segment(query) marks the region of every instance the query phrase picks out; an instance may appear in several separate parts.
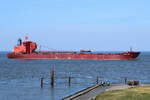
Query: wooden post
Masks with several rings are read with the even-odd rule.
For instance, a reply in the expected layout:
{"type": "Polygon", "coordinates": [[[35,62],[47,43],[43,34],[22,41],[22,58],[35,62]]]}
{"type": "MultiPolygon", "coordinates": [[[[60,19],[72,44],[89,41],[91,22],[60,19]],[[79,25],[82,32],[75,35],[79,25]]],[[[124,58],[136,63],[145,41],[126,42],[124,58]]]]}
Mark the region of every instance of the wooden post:
{"type": "Polygon", "coordinates": [[[69,75],[68,79],[68,83],[70,87],[71,85],[71,77],[69,75]]]}
{"type": "Polygon", "coordinates": [[[54,87],[54,79],[55,75],[54,66],[51,71],[51,77],[50,75],[51,81],[51,86],[54,87]]]}
{"type": "Polygon", "coordinates": [[[96,80],[96,84],[100,83],[99,82],[99,77],[97,75],[96,80]]]}
{"type": "Polygon", "coordinates": [[[43,79],[45,78],[41,78],[41,84],[40,85],[42,89],[43,87],[43,79]]]}
{"type": "Polygon", "coordinates": [[[125,84],[127,84],[127,77],[125,77],[124,80],[125,84]]]}

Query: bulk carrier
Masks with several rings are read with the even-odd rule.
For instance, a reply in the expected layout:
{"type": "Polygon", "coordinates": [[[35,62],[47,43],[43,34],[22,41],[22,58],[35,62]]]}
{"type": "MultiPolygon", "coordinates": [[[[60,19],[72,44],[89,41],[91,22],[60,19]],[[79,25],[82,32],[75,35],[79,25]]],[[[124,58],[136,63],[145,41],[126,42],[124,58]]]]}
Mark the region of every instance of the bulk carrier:
{"type": "Polygon", "coordinates": [[[135,52],[131,50],[127,52],[117,53],[95,53],[89,50],[89,51],[82,50],[78,52],[74,51],[47,51],[49,52],[36,51],[37,47],[37,44],[36,43],[29,40],[28,37],[25,37],[25,39],[23,42],[20,38],[18,41],[18,42],[17,46],[14,46],[13,52],[8,54],[7,55],[8,58],[17,59],[66,59],[70,60],[68,59],[79,60],[133,60],[137,58],[139,56],[140,52],[135,52]]]}

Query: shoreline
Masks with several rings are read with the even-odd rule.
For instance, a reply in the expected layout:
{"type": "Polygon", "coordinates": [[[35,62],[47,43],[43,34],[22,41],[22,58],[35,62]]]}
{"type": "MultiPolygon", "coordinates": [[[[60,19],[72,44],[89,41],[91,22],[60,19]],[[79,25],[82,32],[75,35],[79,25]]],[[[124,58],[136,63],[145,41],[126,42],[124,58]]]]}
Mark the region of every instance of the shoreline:
{"type": "MultiPolygon", "coordinates": [[[[122,90],[127,89],[133,87],[137,87],[135,86],[131,86],[124,84],[112,84],[109,86],[102,86],[101,84],[97,84],[92,86],[77,92],[69,96],[65,97],[62,99],[60,100],[89,100],[94,99],[99,95],[104,92],[116,90],[122,90]]],[[[140,86],[150,86],[150,84],[140,84],[142,85],[137,85],[140,86]]]]}

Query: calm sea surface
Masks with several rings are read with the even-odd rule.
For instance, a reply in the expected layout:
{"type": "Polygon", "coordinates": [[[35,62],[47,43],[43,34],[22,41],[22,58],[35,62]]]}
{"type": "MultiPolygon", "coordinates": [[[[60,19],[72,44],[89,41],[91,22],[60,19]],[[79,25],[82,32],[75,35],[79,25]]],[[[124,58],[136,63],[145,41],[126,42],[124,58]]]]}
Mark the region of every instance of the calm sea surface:
{"type": "Polygon", "coordinates": [[[6,52],[0,52],[0,100],[59,100],[64,97],[69,95],[94,84],[95,84],[97,75],[101,77],[99,81],[109,81],[112,83],[123,83],[124,76],[125,77],[129,79],[140,80],[141,83],[150,83],[150,52],[144,52],[140,55],[138,60],[130,61],[109,61],[87,60],[20,60],[8,59],[6,56],[6,52]],[[54,88],[51,87],[49,78],[50,76],[50,72],[52,67],[54,67],[56,72],[55,75],[56,79],[55,80],[55,84],[54,88]],[[40,89],[40,78],[44,76],[44,88],[40,89]],[[74,77],[71,81],[71,86],[68,86],[68,76],[74,77]]]}

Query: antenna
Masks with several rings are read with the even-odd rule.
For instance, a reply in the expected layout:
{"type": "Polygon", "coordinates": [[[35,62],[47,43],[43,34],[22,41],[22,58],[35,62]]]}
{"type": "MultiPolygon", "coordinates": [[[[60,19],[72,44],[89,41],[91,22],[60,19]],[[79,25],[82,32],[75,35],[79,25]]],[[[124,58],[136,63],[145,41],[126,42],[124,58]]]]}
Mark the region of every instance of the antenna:
{"type": "Polygon", "coordinates": [[[39,51],[41,51],[41,44],[39,47],[39,51]]]}
{"type": "Polygon", "coordinates": [[[24,37],[25,41],[28,41],[29,40],[28,35],[28,33],[26,33],[25,38],[24,37]]]}
{"type": "Polygon", "coordinates": [[[130,52],[132,52],[132,47],[130,45],[130,52]]]}

